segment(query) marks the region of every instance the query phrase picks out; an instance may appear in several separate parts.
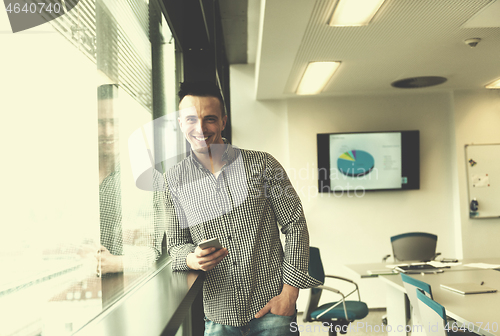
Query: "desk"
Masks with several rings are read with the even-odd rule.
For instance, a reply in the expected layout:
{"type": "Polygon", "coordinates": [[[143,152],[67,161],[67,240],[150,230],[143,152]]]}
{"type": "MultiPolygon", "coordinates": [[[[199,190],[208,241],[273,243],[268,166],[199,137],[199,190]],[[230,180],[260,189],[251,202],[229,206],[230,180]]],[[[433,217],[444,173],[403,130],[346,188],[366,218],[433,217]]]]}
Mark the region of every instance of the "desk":
{"type": "MultiPolygon", "coordinates": [[[[484,281],[486,285],[500,290],[500,272],[493,270],[479,270],[475,269],[475,271],[446,271],[438,274],[412,275],[412,277],[423,281],[431,285],[434,300],[446,307],[447,315],[460,322],[467,324],[471,322],[478,326],[478,322],[489,323],[490,331],[480,330],[479,332],[484,335],[500,335],[500,292],[492,293],[468,295],[463,295],[441,288],[439,284],[470,282],[480,283],[484,281]]],[[[380,279],[386,283],[388,287],[387,296],[387,305],[388,321],[391,326],[406,325],[406,311],[405,306],[406,298],[404,286],[400,276],[380,276],[380,279]]],[[[396,330],[393,334],[405,335],[405,332],[399,332],[396,330]]]]}
{"type": "MultiPolygon", "coordinates": [[[[377,270],[390,269],[388,266],[400,264],[403,264],[407,262],[401,262],[396,264],[386,263],[381,262],[379,263],[356,264],[346,265],[346,266],[358,274],[363,278],[377,277],[379,275],[373,274],[368,274],[368,270],[377,270]]],[[[467,270],[474,271],[480,269],[464,266],[464,265],[472,263],[483,263],[499,265],[500,263],[500,258],[482,258],[476,259],[465,259],[461,261],[461,265],[454,266],[454,263],[449,263],[450,268],[446,269],[446,271],[462,271],[467,270]]]]}
{"type": "MultiPolygon", "coordinates": [[[[500,330],[500,293],[488,294],[480,294],[463,296],[440,288],[440,283],[479,282],[484,281],[492,287],[500,290],[500,272],[493,270],[486,270],[463,266],[466,264],[475,263],[500,264],[500,258],[481,258],[477,259],[465,259],[461,261],[462,265],[452,267],[439,274],[414,275],[414,277],[429,283],[432,287],[434,299],[445,307],[449,316],[463,323],[468,322],[484,322],[497,323],[500,330]]],[[[375,275],[369,275],[366,271],[384,269],[387,263],[372,263],[368,264],[347,265],[347,267],[357,273],[363,278],[379,277],[386,285],[386,302],[388,322],[391,326],[406,326],[408,317],[407,312],[407,298],[401,278],[399,274],[379,276],[375,275]]],[[[394,330],[389,334],[396,336],[406,336],[406,332],[394,330]]],[[[481,331],[486,335],[500,335],[500,331],[493,332],[481,331]]]]}

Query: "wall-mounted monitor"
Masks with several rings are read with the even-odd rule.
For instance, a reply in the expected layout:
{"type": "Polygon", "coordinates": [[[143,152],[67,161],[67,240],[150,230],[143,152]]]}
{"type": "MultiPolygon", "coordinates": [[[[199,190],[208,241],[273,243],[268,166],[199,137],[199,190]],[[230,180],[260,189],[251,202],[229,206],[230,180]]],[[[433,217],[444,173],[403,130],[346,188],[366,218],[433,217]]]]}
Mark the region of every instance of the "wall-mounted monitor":
{"type": "Polygon", "coordinates": [[[327,133],[317,135],[319,192],[369,191],[374,190],[411,190],[420,188],[420,176],[419,131],[389,131],[383,132],[327,133]]]}

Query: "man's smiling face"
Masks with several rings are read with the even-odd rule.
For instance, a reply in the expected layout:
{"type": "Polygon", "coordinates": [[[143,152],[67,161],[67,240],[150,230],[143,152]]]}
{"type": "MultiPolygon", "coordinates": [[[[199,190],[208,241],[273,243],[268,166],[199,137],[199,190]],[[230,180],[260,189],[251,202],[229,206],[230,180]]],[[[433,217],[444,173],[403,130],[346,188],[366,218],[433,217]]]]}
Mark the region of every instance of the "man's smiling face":
{"type": "Polygon", "coordinates": [[[186,95],[179,104],[180,114],[178,121],[182,131],[193,150],[197,153],[207,153],[210,145],[217,144],[223,144],[221,133],[224,129],[226,124],[227,116],[222,117],[221,106],[218,98],[209,96],[198,96],[186,95]]]}

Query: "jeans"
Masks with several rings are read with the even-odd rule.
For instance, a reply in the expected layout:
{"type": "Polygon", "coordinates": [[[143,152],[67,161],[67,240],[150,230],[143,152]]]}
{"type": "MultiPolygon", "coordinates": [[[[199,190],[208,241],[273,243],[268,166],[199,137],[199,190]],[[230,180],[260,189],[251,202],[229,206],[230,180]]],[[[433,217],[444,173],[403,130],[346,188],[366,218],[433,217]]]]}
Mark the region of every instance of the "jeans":
{"type": "MultiPolygon", "coordinates": [[[[251,320],[247,325],[240,327],[235,327],[216,323],[209,320],[205,319],[205,336],[282,336],[299,336],[299,331],[293,332],[292,333],[290,324],[296,321],[297,315],[295,314],[291,316],[282,316],[269,313],[260,318],[251,320]]],[[[295,331],[297,328],[293,328],[295,331]]]]}

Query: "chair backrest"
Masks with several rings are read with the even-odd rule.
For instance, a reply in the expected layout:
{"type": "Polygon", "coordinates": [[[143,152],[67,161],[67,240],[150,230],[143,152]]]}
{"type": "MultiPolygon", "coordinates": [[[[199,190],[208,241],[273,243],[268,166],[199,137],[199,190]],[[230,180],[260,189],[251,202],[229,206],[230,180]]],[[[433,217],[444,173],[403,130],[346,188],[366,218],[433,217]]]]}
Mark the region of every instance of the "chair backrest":
{"type": "Polygon", "coordinates": [[[405,274],[400,273],[405,289],[411,305],[413,308],[415,314],[420,323],[422,323],[417,295],[417,289],[420,289],[424,291],[428,297],[432,299],[432,294],[430,285],[422,281],[413,278],[405,274]]]}
{"type": "Polygon", "coordinates": [[[421,290],[417,289],[417,296],[419,305],[419,309],[421,316],[421,323],[423,324],[425,332],[427,336],[449,336],[445,329],[446,317],[446,312],[444,307],[430,298],[421,290]]]}
{"type": "Polygon", "coordinates": [[[396,260],[400,261],[413,260],[417,260],[421,261],[434,259],[436,253],[437,235],[423,232],[409,232],[390,237],[393,251],[393,255],[396,260]]]}
{"type": "MultiPolygon", "coordinates": [[[[324,270],[321,259],[319,249],[315,247],[309,247],[309,259],[308,272],[310,276],[323,283],[324,283],[325,275],[324,270]]],[[[310,320],[310,315],[318,306],[322,291],[322,289],[316,288],[312,288],[311,292],[307,306],[305,310],[304,320],[310,320]]]]}

